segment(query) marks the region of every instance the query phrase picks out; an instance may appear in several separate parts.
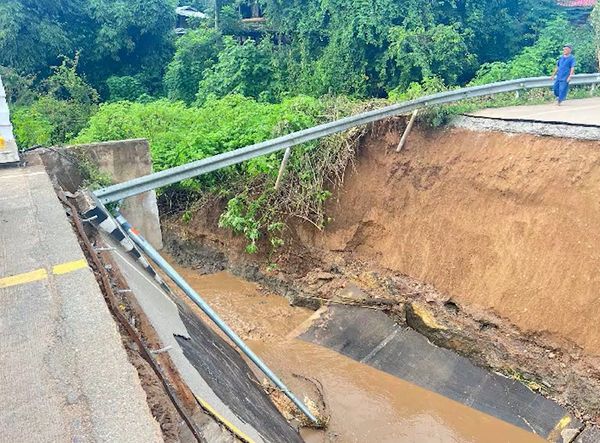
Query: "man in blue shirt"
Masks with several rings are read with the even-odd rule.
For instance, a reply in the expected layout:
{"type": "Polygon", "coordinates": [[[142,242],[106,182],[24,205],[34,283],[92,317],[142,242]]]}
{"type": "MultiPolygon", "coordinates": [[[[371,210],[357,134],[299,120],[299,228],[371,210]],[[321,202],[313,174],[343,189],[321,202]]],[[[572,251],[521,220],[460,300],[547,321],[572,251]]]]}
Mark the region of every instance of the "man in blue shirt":
{"type": "Polygon", "coordinates": [[[552,79],[556,79],[554,85],[554,94],[557,99],[557,104],[560,106],[562,102],[566,99],[569,88],[569,84],[575,71],[575,58],[572,54],[572,45],[566,45],[563,49],[563,55],[558,60],[557,65],[551,77],[552,79]]]}

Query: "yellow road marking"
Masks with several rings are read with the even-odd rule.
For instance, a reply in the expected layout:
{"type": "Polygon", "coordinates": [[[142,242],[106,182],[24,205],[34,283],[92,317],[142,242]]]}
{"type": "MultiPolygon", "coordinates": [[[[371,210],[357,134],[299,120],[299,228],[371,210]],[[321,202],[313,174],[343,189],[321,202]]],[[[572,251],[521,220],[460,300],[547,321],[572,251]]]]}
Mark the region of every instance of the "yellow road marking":
{"type": "Polygon", "coordinates": [[[241,440],[247,443],[256,443],[238,428],[222,416],[209,404],[197,396],[195,396],[201,407],[211,414],[212,416],[220,422],[241,440]]]}
{"type": "Polygon", "coordinates": [[[48,275],[47,271],[44,269],[39,269],[37,270],[0,279],[0,288],[4,288],[23,284],[41,280],[46,279],[48,275]]]}
{"type": "MultiPolygon", "coordinates": [[[[48,271],[45,269],[38,269],[33,271],[2,278],[0,278],[0,288],[5,288],[25,284],[36,281],[43,280],[48,278],[48,271]]],[[[85,268],[89,265],[85,259],[81,259],[56,265],[52,267],[52,274],[57,275],[61,275],[85,268]]]]}
{"type": "Polygon", "coordinates": [[[562,431],[570,424],[572,420],[569,415],[565,415],[559,420],[554,428],[550,433],[547,438],[548,441],[553,442],[557,441],[560,439],[562,431]]]}
{"type": "Polygon", "coordinates": [[[53,274],[58,275],[66,274],[67,273],[72,272],[79,269],[86,268],[88,265],[87,260],[83,259],[75,261],[69,262],[57,265],[55,265],[52,269],[53,274]]]}

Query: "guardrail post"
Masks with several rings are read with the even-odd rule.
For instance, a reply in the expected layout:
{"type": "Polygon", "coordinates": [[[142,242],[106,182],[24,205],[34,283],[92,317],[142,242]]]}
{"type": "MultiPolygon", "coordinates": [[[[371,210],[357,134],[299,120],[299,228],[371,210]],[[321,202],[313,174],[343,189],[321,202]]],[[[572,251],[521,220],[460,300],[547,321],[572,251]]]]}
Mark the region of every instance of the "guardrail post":
{"type": "Polygon", "coordinates": [[[590,95],[593,96],[595,91],[596,85],[595,83],[591,85],[590,91],[590,95]]]}
{"type": "Polygon", "coordinates": [[[408,124],[403,134],[396,150],[396,152],[400,152],[404,146],[410,132],[411,131],[414,124],[419,111],[417,108],[416,110],[414,110],[412,114],[408,124]]]}
{"type": "Polygon", "coordinates": [[[283,160],[282,160],[279,171],[275,186],[275,190],[278,190],[281,184],[281,181],[287,165],[289,158],[291,154],[291,149],[289,146],[285,151],[283,160]]]}

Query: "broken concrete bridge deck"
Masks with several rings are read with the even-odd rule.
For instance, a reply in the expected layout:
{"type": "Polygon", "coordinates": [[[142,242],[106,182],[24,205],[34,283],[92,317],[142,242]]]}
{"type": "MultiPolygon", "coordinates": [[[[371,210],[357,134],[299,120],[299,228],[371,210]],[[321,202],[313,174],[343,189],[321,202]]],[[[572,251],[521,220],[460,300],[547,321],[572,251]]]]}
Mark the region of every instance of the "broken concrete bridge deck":
{"type": "MultiPolygon", "coordinates": [[[[121,274],[153,327],[182,379],[203,406],[207,405],[225,426],[244,440],[259,443],[300,442],[301,438],[280,413],[265,393],[261,385],[244,359],[229,343],[198,317],[182,302],[171,297],[148,276],[135,260],[118,248],[117,244],[107,235],[102,235],[105,241],[114,247],[110,253],[121,274]]],[[[206,440],[212,442],[229,441],[226,435],[216,429],[204,427],[200,430],[206,440]]]]}
{"type": "Polygon", "coordinates": [[[300,338],[331,349],[362,363],[366,364],[516,426],[556,443],[571,442],[583,425],[564,408],[553,401],[531,391],[521,383],[476,366],[467,359],[449,350],[437,347],[416,331],[398,325],[386,314],[380,311],[340,305],[332,305],[318,317],[300,338]]]}
{"type": "Polygon", "coordinates": [[[159,426],[152,416],[136,370],[129,362],[118,331],[93,274],[89,268],[76,237],[43,167],[0,168],[0,405],[0,441],[14,442],[158,442],[163,440],[159,426]]]}

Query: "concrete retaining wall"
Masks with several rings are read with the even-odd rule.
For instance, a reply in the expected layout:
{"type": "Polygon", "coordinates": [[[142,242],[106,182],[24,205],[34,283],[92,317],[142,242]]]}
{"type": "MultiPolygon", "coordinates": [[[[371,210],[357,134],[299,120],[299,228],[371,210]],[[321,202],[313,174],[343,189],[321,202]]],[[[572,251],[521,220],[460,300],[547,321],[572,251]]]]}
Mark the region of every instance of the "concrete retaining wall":
{"type": "MultiPolygon", "coordinates": [[[[35,163],[41,160],[51,177],[55,180],[65,189],[74,193],[81,185],[83,181],[82,173],[75,161],[75,153],[89,159],[101,172],[108,173],[113,179],[114,183],[119,183],[152,173],[152,164],[148,142],[144,139],[132,139],[128,140],[106,142],[47,149],[36,150],[34,155],[29,155],[27,159],[29,163],[35,163]]],[[[122,208],[123,214],[142,234],[156,249],[162,249],[163,245],[156,195],[155,191],[150,191],[126,200],[122,208]]]]}

